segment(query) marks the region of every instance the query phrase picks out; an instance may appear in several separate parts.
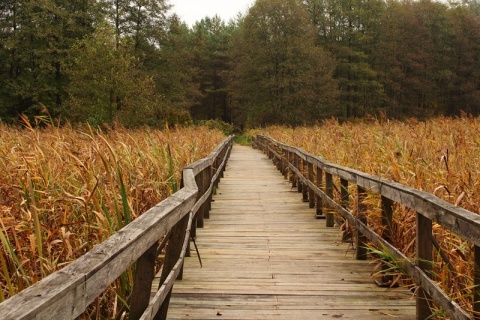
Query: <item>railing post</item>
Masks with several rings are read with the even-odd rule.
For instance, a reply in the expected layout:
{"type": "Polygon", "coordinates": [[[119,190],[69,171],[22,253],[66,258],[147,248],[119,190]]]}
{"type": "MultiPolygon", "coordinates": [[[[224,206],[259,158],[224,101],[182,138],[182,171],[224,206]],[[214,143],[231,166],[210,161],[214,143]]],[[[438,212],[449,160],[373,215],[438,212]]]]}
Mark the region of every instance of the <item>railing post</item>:
{"type": "Polygon", "coordinates": [[[348,185],[349,185],[348,181],[342,178],[340,179],[341,187],[341,203],[343,208],[348,209],[349,205],[349,198],[348,185]]]}
{"type": "Polygon", "coordinates": [[[279,151],[279,147],[277,147],[277,151],[276,149],[278,156],[277,165],[277,169],[283,176],[283,161],[281,149],[279,151]]]}
{"type": "Polygon", "coordinates": [[[474,245],[474,281],[473,292],[474,290],[473,299],[473,316],[475,320],[479,320],[480,318],[480,247],[476,245],[474,245]]]}
{"type": "Polygon", "coordinates": [[[284,149],[282,149],[282,155],[283,153],[282,160],[282,172],[285,179],[289,178],[288,177],[288,151],[284,149]]]}
{"type": "MultiPolygon", "coordinates": [[[[165,258],[162,269],[162,272],[159,285],[158,287],[160,288],[177,262],[180,257],[187,228],[189,219],[189,215],[185,215],[172,229],[172,233],[168,243],[165,258]]],[[[165,320],[167,315],[170,298],[172,290],[170,290],[164,301],[161,306],[157,314],[154,318],[156,320],[165,320]]]]}
{"type": "MultiPolygon", "coordinates": [[[[205,189],[205,170],[203,170],[196,176],[196,180],[199,191],[199,197],[203,196],[206,190],[205,189]]],[[[196,214],[196,225],[199,229],[204,227],[204,221],[206,208],[206,204],[204,203],[203,203],[196,214]]]]}
{"type": "MultiPolygon", "coordinates": [[[[309,208],[314,208],[315,206],[315,194],[313,189],[311,188],[309,188],[308,198],[309,200],[309,208]]],[[[309,162],[308,163],[308,180],[312,183],[314,183],[314,176],[313,167],[313,163],[309,162]]]]}
{"type": "MultiPolygon", "coordinates": [[[[309,202],[308,196],[309,192],[307,183],[303,183],[302,190],[302,201],[305,202],[309,202]]],[[[302,159],[302,173],[305,178],[308,178],[308,166],[307,161],[302,159]]]]}
{"type": "MultiPolygon", "coordinates": [[[[288,178],[289,182],[293,184],[293,174],[289,166],[292,162],[292,155],[290,151],[288,150],[286,151],[287,157],[287,172],[289,173],[288,178]]],[[[292,187],[293,189],[293,186],[292,187]]]]}
{"type": "MultiPolygon", "coordinates": [[[[357,220],[362,223],[367,224],[367,219],[366,215],[367,211],[367,207],[364,201],[367,196],[367,191],[363,188],[357,185],[357,220]]],[[[357,234],[356,241],[356,260],[366,260],[367,256],[367,247],[366,249],[367,240],[364,235],[362,235],[357,226],[356,230],[357,234]]]]}
{"type": "MultiPolygon", "coordinates": [[[[392,227],[393,219],[393,206],[394,202],[390,199],[383,196],[381,196],[382,210],[382,238],[387,242],[391,243],[392,227]]],[[[383,274],[381,278],[374,281],[380,286],[390,286],[393,281],[393,275],[387,275],[383,274]]],[[[382,270],[388,269],[388,267],[383,264],[382,266],[382,270]]]]}
{"type": "MultiPolygon", "coordinates": [[[[302,173],[302,171],[301,164],[302,160],[295,152],[295,168],[297,168],[298,172],[302,173]]],[[[297,191],[298,193],[302,192],[302,186],[303,188],[302,181],[300,181],[300,176],[297,176],[297,191]]]]}
{"type": "MultiPolygon", "coordinates": [[[[432,221],[428,218],[417,212],[416,245],[417,249],[416,258],[418,267],[424,271],[428,276],[432,269],[433,250],[432,235],[432,221]]],[[[416,318],[418,320],[423,320],[430,319],[432,316],[430,305],[431,298],[420,286],[417,291],[416,300],[416,311],[417,309],[416,318]]]]}
{"type": "MultiPolygon", "coordinates": [[[[214,177],[217,172],[218,172],[220,164],[221,164],[221,159],[223,159],[223,151],[224,153],[223,149],[219,154],[218,156],[213,163],[211,169],[211,177],[214,177]]],[[[216,188],[218,188],[219,178],[219,176],[218,176],[213,183],[213,188],[212,193],[216,191],[216,188]]]]}
{"type": "MultiPolygon", "coordinates": [[[[224,159],[228,157],[228,150],[229,146],[225,148],[227,149],[223,149],[221,153],[221,155],[218,159],[217,170],[221,165],[222,164],[224,159]]],[[[218,177],[217,178],[216,186],[218,187],[218,186],[220,179],[224,177],[224,172],[225,168],[224,166],[221,170],[220,168],[220,173],[218,177]]]]}
{"type": "Polygon", "coordinates": [[[150,299],[152,283],[154,279],[155,264],[157,256],[157,243],[155,243],[138,259],[136,264],[133,288],[130,301],[130,310],[128,318],[131,320],[139,320],[149,303],[150,299]]]}
{"type": "MultiPolygon", "coordinates": [[[[332,174],[328,173],[325,173],[326,177],[326,195],[331,199],[333,199],[333,178],[332,174]]],[[[326,213],[326,227],[333,227],[334,225],[334,215],[329,208],[326,213]]]]}
{"type": "MultiPolygon", "coordinates": [[[[207,192],[210,186],[212,175],[212,166],[210,166],[204,170],[204,180],[203,178],[205,192],[207,192]]],[[[205,206],[205,211],[204,218],[209,220],[210,216],[209,215],[211,208],[212,193],[210,193],[206,201],[205,206]]],[[[213,193],[213,188],[212,191],[213,193]]]]}
{"type": "MultiPolygon", "coordinates": [[[[296,168],[296,154],[294,152],[290,152],[290,161],[293,167],[296,168]]],[[[297,188],[297,182],[298,176],[297,178],[296,172],[295,174],[293,170],[292,172],[292,189],[295,188],[297,188]]]]}
{"type": "MultiPolygon", "coordinates": [[[[349,202],[349,198],[348,185],[349,185],[348,180],[346,180],[342,178],[340,178],[340,182],[341,188],[340,193],[341,191],[341,206],[346,209],[348,209],[350,204],[349,202]]],[[[342,226],[342,230],[343,234],[342,239],[344,241],[348,241],[352,238],[351,229],[348,225],[344,224],[342,226]]]]}
{"type": "MultiPolygon", "coordinates": [[[[326,218],[324,214],[323,213],[323,199],[318,195],[315,196],[316,204],[316,218],[319,219],[324,219],[326,218]]],[[[316,184],[318,188],[322,188],[323,182],[323,170],[321,169],[317,166],[316,169],[316,184]]]]}

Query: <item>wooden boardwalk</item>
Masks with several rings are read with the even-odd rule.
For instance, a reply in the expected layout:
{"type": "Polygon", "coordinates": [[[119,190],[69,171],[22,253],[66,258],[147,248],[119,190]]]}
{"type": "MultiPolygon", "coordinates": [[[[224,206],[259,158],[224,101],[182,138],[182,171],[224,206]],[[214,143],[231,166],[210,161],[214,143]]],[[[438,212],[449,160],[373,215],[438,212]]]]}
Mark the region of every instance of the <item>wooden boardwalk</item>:
{"type": "Polygon", "coordinates": [[[175,283],[167,319],[333,319],[415,319],[415,301],[411,293],[403,289],[378,288],[370,277],[374,265],[366,261],[358,261],[353,258],[354,253],[347,244],[341,243],[338,228],[325,228],[325,221],[315,219],[315,211],[301,201],[302,195],[298,194],[260,151],[236,145],[229,160],[226,171],[213,202],[209,220],[205,220],[205,228],[197,230],[197,243],[203,264],[202,269],[192,245],[192,257],[186,259],[183,279],[175,283]]]}

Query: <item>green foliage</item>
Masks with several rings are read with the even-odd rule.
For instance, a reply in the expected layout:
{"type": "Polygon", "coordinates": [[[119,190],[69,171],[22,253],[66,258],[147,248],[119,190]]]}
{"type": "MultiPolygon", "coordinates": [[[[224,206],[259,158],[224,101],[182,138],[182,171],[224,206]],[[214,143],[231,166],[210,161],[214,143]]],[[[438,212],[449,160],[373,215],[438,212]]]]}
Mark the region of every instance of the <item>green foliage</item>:
{"type": "Polygon", "coordinates": [[[209,120],[202,120],[198,122],[198,125],[207,127],[207,128],[220,131],[224,133],[227,137],[228,136],[234,133],[234,128],[231,124],[218,120],[211,119],[209,120]]]}
{"type": "Polygon", "coordinates": [[[235,137],[234,142],[241,145],[246,146],[251,146],[252,144],[252,136],[251,136],[246,133],[244,133],[240,135],[235,137]]]}
{"type": "Polygon", "coordinates": [[[205,18],[195,24],[191,35],[195,50],[194,62],[198,69],[198,77],[200,93],[201,94],[198,105],[191,109],[193,116],[198,119],[221,119],[225,121],[231,120],[231,112],[228,98],[229,94],[227,87],[231,58],[228,54],[228,51],[234,26],[225,24],[218,16],[211,18],[205,18]]]}
{"type": "Polygon", "coordinates": [[[164,103],[175,108],[180,113],[188,112],[192,106],[196,105],[201,96],[197,79],[198,69],[195,65],[194,60],[195,53],[193,49],[195,46],[191,38],[191,34],[189,28],[176,16],[169,18],[167,32],[161,43],[162,50],[151,53],[149,59],[145,62],[145,66],[155,83],[156,88],[163,97],[164,103]]]}
{"type": "Polygon", "coordinates": [[[248,13],[227,24],[218,17],[206,17],[190,28],[175,15],[168,16],[169,3],[165,0],[41,0],[7,0],[0,3],[0,120],[10,122],[23,113],[32,118],[47,111],[54,118],[68,118],[74,121],[86,121],[95,125],[119,121],[128,126],[150,125],[162,127],[166,122],[188,124],[195,120],[220,119],[241,129],[273,123],[298,124],[311,123],[327,117],[350,118],[381,114],[387,117],[401,118],[414,116],[420,118],[441,114],[454,116],[463,113],[480,115],[480,69],[475,67],[480,64],[480,6],[478,0],[455,2],[380,0],[257,0],[248,13]]]}
{"type": "Polygon", "coordinates": [[[241,23],[232,47],[235,79],[231,85],[231,89],[235,109],[240,110],[237,114],[237,121],[251,127],[274,123],[295,124],[309,123],[335,113],[336,84],[332,77],[335,63],[329,54],[315,45],[314,27],[304,6],[297,1],[291,0],[258,0],[241,23]]]}
{"type": "Polygon", "coordinates": [[[98,26],[95,33],[74,45],[71,51],[66,71],[70,78],[75,79],[68,88],[69,98],[67,102],[67,117],[73,121],[88,122],[95,126],[104,123],[112,123],[115,119],[127,126],[136,126],[140,124],[144,124],[146,119],[152,119],[156,116],[164,118],[166,107],[162,105],[161,100],[156,93],[153,81],[141,72],[138,61],[127,42],[116,45],[113,31],[108,25],[98,26]]]}
{"type": "Polygon", "coordinates": [[[307,0],[306,3],[317,30],[317,43],[328,50],[335,56],[337,63],[335,78],[339,80],[340,92],[340,103],[344,109],[340,115],[347,118],[363,116],[368,113],[373,113],[384,104],[385,99],[382,85],[379,81],[379,75],[375,67],[375,60],[371,53],[375,44],[378,40],[380,28],[380,18],[383,8],[383,1],[377,0],[351,0],[347,1],[329,0],[307,0]]]}
{"type": "Polygon", "coordinates": [[[9,117],[23,113],[29,113],[33,115],[38,112],[38,106],[42,104],[48,106],[51,113],[55,116],[59,115],[66,95],[65,88],[68,81],[63,71],[66,56],[71,45],[76,41],[92,31],[92,18],[96,15],[92,12],[97,4],[92,0],[81,1],[77,0],[69,1],[51,0],[39,1],[27,0],[7,1],[2,6],[0,35],[5,41],[0,54],[4,58],[0,72],[2,72],[0,83],[1,91],[0,113],[5,117],[9,117]]]}

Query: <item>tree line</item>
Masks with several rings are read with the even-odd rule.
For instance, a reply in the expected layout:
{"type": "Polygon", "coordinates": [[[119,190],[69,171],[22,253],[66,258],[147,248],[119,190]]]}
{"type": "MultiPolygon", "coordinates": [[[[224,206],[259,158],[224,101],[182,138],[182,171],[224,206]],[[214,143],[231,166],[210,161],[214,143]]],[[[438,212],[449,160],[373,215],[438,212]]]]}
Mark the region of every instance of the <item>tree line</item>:
{"type": "Polygon", "coordinates": [[[425,117],[437,115],[455,116],[463,112],[474,115],[480,114],[480,2],[476,0],[444,3],[427,0],[257,0],[249,10],[232,21],[223,21],[217,16],[205,18],[189,27],[176,15],[171,13],[169,3],[164,0],[5,0],[0,3],[0,121],[12,122],[21,114],[32,116],[48,113],[51,117],[74,122],[87,122],[96,125],[118,121],[132,127],[140,125],[163,126],[165,122],[186,124],[195,120],[218,119],[240,127],[273,124],[306,124],[330,117],[348,119],[380,114],[388,118],[425,117]]]}

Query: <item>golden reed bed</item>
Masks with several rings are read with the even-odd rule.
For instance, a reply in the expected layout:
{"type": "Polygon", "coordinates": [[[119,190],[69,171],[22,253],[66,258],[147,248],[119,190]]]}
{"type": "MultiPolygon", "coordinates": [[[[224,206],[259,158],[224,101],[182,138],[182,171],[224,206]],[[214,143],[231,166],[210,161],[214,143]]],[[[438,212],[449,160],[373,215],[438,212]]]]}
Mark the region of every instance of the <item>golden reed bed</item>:
{"type": "MultiPolygon", "coordinates": [[[[281,142],[302,148],[331,162],[356,169],[401,183],[433,194],[442,199],[476,213],[480,213],[480,122],[478,118],[463,117],[454,119],[448,118],[438,118],[425,121],[410,120],[404,122],[373,119],[357,123],[345,123],[341,124],[334,120],[329,120],[313,127],[292,128],[275,126],[264,129],[262,133],[268,135],[281,142]]],[[[438,226],[434,226],[435,239],[441,244],[455,271],[451,272],[437,251],[433,277],[452,298],[467,309],[471,310],[471,304],[473,264],[473,247],[438,226]]],[[[415,214],[405,208],[396,207],[394,214],[395,223],[393,244],[412,258],[415,254],[415,214]]],[[[381,228],[379,221],[381,216],[380,199],[371,194],[365,201],[369,206],[369,224],[381,228]]]]}
{"type": "MultiPolygon", "coordinates": [[[[207,155],[225,138],[222,133],[202,127],[195,127],[161,130],[146,129],[129,130],[122,128],[98,130],[87,126],[80,128],[47,126],[42,128],[34,128],[26,120],[23,128],[14,128],[0,124],[0,284],[0,302],[61,268],[107,238],[149,208],[179,189],[181,169],[188,164],[207,155]]],[[[85,318],[104,318],[117,314],[128,294],[131,272],[127,272],[112,289],[96,302],[98,308],[85,318]]]]}

